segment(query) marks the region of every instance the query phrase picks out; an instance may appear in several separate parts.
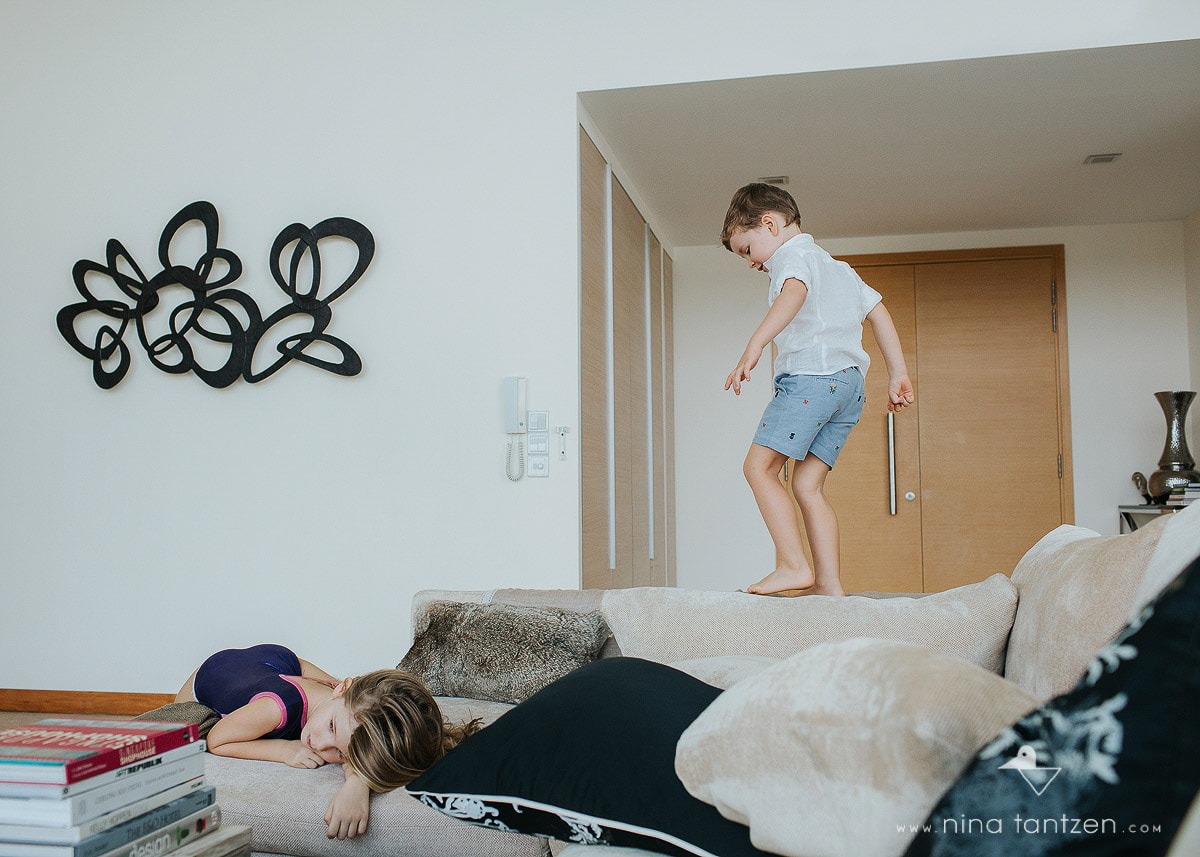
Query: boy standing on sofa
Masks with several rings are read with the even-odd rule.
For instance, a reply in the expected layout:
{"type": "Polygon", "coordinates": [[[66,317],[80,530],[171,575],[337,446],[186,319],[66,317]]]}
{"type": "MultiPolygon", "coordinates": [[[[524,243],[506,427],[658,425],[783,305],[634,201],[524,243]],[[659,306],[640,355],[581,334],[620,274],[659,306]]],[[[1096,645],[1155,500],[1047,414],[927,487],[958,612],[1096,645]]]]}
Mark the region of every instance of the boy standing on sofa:
{"type": "Polygon", "coordinates": [[[776,548],[777,568],[746,591],[767,596],[800,589],[806,594],[845,595],[840,580],[840,539],[836,514],[823,492],[825,480],[850,432],[861,416],[864,400],[864,379],[870,360],[862,345],[862,323],[868,320],[889,372],[889,411],[898,411],[915,401],[896,328],[880,297],[847,263],[836,261],[801,230],[799,208],[790,193],[774,185],[754,182],[736,191],[727,212],[721,238],[724,246],[770,276],[769,309],[724,385],[737,395],[772,340],[777,345],[775,395],[765,410],[742,468],[776,548]],[[790,481],[807,530],[815,568],[810,568],[804,554],[800,526],[779,473],[788,458],[798,461],[790,481]]]}

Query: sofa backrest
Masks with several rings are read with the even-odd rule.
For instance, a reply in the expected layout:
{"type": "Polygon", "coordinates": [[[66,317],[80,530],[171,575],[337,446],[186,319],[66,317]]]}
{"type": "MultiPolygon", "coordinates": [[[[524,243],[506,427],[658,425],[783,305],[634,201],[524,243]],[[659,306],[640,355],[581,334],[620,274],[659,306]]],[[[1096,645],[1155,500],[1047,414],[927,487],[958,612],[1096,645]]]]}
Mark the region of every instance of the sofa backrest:
{"type": "Polygon", "coordinates": [[[920,597],[873,598],[854,596],[836,599],[819,596],[776,598],[738,593],[651,587],[607,591],[603,599],[603,614],[624,654],[668,663],[699,658],[735,655],[784,658],[824,642],[864,636],[909,642],[964,659],[993,672],[1002,671],[1006,641],[1016,607],[1016,591],[1007,577],[998,574],[978,583],[920,597]]]}
{"type": "Polygon", "coordinates": [[[828,641],[856,637],[876,637],[915,643],[971,661],[995,673],[1003,671],[1004,652],[1017,604],[1016,590],[1006,576],[998,574],[978,583],[917,597],[831,599],[822,597],[776,598],[737,593],[654,587],[608,590],[501,589],[485,591],[423,590],[413,598],[413,620],[433,600],[559,608],[583,612],[600,611],[614,634],[600,656],[626,655],[667,663],[721,656],[788,657],[805,648],[828,641]]]}
{"type": "Polygon", "coordinates": [[[1048,534],[1026,553],[1009,579],[1000,574],[976,584],[918,598],[790,599],[664,588],[611,590],[513,589],[479,590],[423,590],[413,597],[413,616],[436,600],[552,607],[585,612],[600,610],[614,633],[600,656],[631,655],[667,663],[716,655],[788,656],[810,644],[853,636],[875,636],[914,642],[971,660],[1008,678],[1037,697],[1044,700],[1073,688],[1095,655],[1200,549],[1200,503],[1180,513],[1165,515],[1129,534],[1105,537],[1089,529],[1065,524],[1048,534]]]}

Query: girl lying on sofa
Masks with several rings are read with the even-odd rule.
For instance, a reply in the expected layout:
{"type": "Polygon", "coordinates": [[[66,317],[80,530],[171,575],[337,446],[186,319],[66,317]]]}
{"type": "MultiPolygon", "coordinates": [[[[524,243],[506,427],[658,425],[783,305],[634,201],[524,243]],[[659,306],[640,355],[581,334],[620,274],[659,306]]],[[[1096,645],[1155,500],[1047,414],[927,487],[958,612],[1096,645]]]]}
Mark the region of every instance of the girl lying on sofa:
{"type": "Polygon", "coordinates": [[[200,702],[223,716],[207,735],[208,751],[221,756],[282,762],[294,767],[315,768],[328,763],[342,763],[346,781],[330,802],[324,818],[329,838],[352,838],[367,831],[370,792],[385,792],[408,783],[479,727],[479,720],[464,724],[446,724],[435,700],[418,678],[401,670],[385,669],[340,681],[281,645],[263,644],[243,649],[227,649],[210,656],[189,678],[177,695],[176,702],[200,702]]]}

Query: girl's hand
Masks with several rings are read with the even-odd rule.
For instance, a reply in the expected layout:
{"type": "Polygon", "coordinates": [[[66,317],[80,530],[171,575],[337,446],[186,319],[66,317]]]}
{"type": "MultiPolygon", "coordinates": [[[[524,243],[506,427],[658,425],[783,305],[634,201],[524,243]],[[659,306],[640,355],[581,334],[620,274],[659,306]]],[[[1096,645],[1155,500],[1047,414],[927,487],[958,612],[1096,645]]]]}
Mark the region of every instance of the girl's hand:
{"type": "Polygon", "coordinates": [[[728,390],[732,387],[735,395],[740,395],[741,382],[750,380],[750,374],[761,358],[764,348],[748,345],[737,366],[729,375],[723,389],[728,390]]]}
{"type": "Polygon", "coordinates": [[[324,819],[328,826],[327,837],[340,839],[353,838],[366,832],[369,819],[369,806],[370,790],[357,775],[347,772],[345,782],[330,802],[324,819]]]}
{"type": "Polygon", "coordinates": [[[299,740],[287,743],[296,745],[294,751],[286,761],[288,765],[293,767],[313,769],[322,766],[327,762],[318,754],[299,740]]]}

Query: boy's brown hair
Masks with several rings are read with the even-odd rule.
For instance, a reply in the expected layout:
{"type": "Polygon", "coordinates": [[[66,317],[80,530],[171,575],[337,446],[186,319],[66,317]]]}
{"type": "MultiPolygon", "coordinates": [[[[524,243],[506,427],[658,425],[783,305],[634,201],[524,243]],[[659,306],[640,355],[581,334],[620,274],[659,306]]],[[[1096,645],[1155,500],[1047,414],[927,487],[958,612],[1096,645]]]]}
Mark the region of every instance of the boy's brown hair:
{"type": "Polygon", "coordinates": [[[382,792],[403,786],[418,776],[460,742],[480,728],[481,721],[477,719],[465,724],[452,724],[444,721],[440,708],[421,680],[409,673],[394,669],[384,669],[355,678],[345,693],[345,704],[358,724],[351,734],[345,761],[373,792],[382,792]]]}
{"type": "Polygon", "coordinates": [[[777,186],[764,183],[758,182],[746,185],[735,192],[727,212],[721,234],[722,245],[727,249],[731,249],[730,240],[735,230],[750,230],[759,226],[763,215],[774,211],[784,216],[785,222],[781,225],[785,226],[791,223],[800,224],[801,216],[795,200],[789,192],[777,186]]]}

